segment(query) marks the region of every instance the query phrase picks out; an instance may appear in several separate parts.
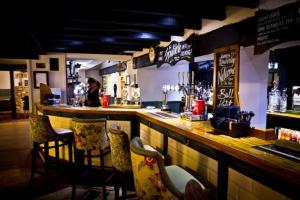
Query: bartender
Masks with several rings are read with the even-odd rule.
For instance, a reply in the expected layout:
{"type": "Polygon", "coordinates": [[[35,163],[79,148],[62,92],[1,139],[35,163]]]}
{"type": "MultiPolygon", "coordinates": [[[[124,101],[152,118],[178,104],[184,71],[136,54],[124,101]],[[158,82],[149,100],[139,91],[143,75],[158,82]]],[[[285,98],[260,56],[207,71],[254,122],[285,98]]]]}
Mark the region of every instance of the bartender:
{"type": "Polygon", "coordinates": [[[89,87],[88,85],[87,97],[86,106],[96,107],[101,106],[100,100],[99,99],[99,95],[100,83],[93,78],[89,77],[91,78],[88,78],[88,82],[87,80],[89,87]]]}

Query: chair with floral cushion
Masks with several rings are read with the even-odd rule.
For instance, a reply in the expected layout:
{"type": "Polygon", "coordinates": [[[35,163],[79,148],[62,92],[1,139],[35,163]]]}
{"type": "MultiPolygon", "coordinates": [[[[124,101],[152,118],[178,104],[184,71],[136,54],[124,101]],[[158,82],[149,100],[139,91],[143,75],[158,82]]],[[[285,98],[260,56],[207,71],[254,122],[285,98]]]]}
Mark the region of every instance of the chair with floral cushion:
{"type": "Polygon", "coordinates": [[[130,147],[131,153],[132,166],[133,170],[136,193],[139,199],[183,199],[186,185],[189,180],[193,179],[196,181],[205,189],[205,186],[193,176],[185,170],[180,167],[175,165],[167,166],[165,168],[162,156],[158,151],[152,151],[144,149],[144,146],[140,138],[136,137],[132,139],[130,147]]]}
{"type": "MultiPolygon", "coordinates": [[[[80,164],[84,164],[84,160],[80,160],[80,153],[87,154],[88,170],[93,169],[92,162],[92,157],[96,157],[100,156],[100,168],[104,176],[105,169],[104,156],[110,152],[108,139],[106,129],[106,119],[100,118],[102,119],[87,119],[73,118],[72,123],[74,135],[75,151],[75,168],[72,193],[72,199],[75,199],[76,185],[78,173],[78,167],[80,164]]],[[[103,198],[106,199],[106,181],[102,176],[101,181],[102,179],[103,194],[103,198]]]]}
{"type": "Polygon", "coordinates": [[[51,166],[51,164],[55,164],[58,171],[59,171],[59,147],[61,146],[68,145],[69,155],[69,162],[71,168],[72,158],[72,153],[73,133],[71,130],[59,128],[53,128],[49,120],[48,116],[31,114],[30,113],[29,118],[33,144],[32,155],[31,183],[33,181],[35,172],[36,173],[45,175],[46,182],[48,182],[49,169],[51,166]],[[36,166],[36,161],[38,157],[42,159],[44,171],[43,172],[38,169],[41,168],[36,166]],[[49,149],[55,148],[55,162],[51,162],[49,154],[49,149]],[[54,145],[49,145],[49,142],[54,142],[54,145]]]}
{"type": "Polygon", "coordinates": [[[125,132],[120,129],[120,126],[116,125],[112,125],[109,131],[108,135],[110,140],[111,155],[112,165],[114,169],[115,189],[115,199],[119,199],[119,188],[121,184],[122,190],[122,199],[126,199],[127,187],[129,184],[127,183],[133,182],[132,167],[131,163],[130,150],[130,142],[128,136],[125,132]]]}

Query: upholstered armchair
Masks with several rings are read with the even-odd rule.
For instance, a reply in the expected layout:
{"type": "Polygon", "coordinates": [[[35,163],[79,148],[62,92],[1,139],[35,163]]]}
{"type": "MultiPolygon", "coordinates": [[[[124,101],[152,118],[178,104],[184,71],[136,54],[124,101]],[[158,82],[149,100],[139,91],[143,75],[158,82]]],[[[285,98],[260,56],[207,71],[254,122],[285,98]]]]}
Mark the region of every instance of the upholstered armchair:
{"type": "Polygon", "coordinates": [[[178,166],[174,165],[169,166],[165,167],[162,156],[159,152],[144,149],[143,143],[140,138],[136,137],[131,141],[130,150],[131,148],[131,156],[136,192],[139,199],[183,199],[186,185],[189,180],[193,179],[199,183],[204,190],[205,186],[189,173],[185,170],[178,166]]]}

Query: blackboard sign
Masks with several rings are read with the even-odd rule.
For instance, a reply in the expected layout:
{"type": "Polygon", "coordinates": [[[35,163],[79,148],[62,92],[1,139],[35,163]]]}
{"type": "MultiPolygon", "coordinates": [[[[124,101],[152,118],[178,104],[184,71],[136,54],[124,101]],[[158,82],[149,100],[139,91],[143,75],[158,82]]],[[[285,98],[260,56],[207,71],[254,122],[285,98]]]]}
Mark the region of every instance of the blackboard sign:
{"type": "Polygon", "coordinates": [[[159,50],[157,48],[157,67],[159,68],[162,64],[169,63],[170,65],[174,65],[178,62],[182,60],[193,61],[193,42],[194,36],[191,36],[190,38],[185,41],[181,42],[172,41],[169,46],[166,47],[159,50]]]}
{"type": "Polygon", "coordinates": [[[153,62],[150,61],[149,54],[144,54],[144,55],[137,57],[133,58],[133,69],[136,69],[146,67],[153,65],[153,62]]]}
{"type": "Polygon", "coordinates": [[[264,52],[268,49],[275,45],[283,42],[295,40],[300,40],[300,2],[298,2],[286,5],[282,7],[272,10],[261,10],[256,12],[257,24],[257,31],[255,47],[255,54],[259,54],[264,52]]]}
{"type": "Polygon", "coordinates": [[[239,105],[238,96],[238,92],[239,70],[239,49],[240,49],[238,45],[233,45],[224,48],[216,49],[214,51],[214,90],[213,88],[214,94],[214,108],[218,106],[239,105]]]}
{"type": "Polygon", "coordinates": [[[104,68],[99,70],[99,75],[101,76],[111,74],[117,72],[121,72],[126,70],[127,69],[127,65],[124,63],[120,63],[109,67],[104,68]]]}

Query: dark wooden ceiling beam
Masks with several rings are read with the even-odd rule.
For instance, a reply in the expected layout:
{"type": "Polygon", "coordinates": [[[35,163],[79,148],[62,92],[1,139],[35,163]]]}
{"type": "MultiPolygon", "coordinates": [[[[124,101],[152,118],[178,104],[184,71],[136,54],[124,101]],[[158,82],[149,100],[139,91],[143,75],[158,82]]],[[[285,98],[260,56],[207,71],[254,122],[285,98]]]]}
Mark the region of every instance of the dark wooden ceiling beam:
{"type": "Polygon", "coordinates": [[[124,25],[120,25],[116,26],[109,24],[102,24],[100,23],[95,25],[88,22],[84,23],[74,23],[70,22],[67,24],[62,26],[56,27],[55,28],[55,29],[60,30],[79,31],[94,32],[105,32],[109,31],[128,32],[140,32],[138,33],[145,32],[153,32],[166,34],[170,35],[183,36],[184,34],[184,29],[171,27],[166,27],[160,28],[162,27],[157,27],[154,29],[151,27],[144,26],[124,25]]]}
{"type": "Polygon", "coordinates": [[[225,4],[228,5],[243,7],[253,8],[257,8],[259,4],[259,0],[225,0],[225,4]]]}
{"type": "Polygon", "coordinates": [[[104,45],[106,44],[92,44],[74,45],[66,43],[54,43],[52,44],[47,44],[46,48],[48,49],[51,48],[56,47],[67,48],[84,49],[82,48],[93,49],[107,49],[124,50],[133,50],[138,51],[143,49],[145,47],[141,45],[137,46],[135,45],[124,45],[110,44],[104,45]]]}
{"type": "Polygon", "coordinates": [[[155,46],[159,44],[159,42],[145,41],[128,40],[119,40],[111,42],[101,41],[102,40],[97,41],[90,39],[85,39],[77,40],[79,41],[74,40],[59,38],[54,38],[50,39],[49,38],[46,42],[45,40],[45,44],[57,44],[55,43],[64,44],[70,44],[76,46],[76,42],[79,46],[80,44],[85,45],[85,44],[98,45],[120,45],[137,46],[144,46],[146,47],[155,46]]]}
{"type": "Polygon", "coordinates": [[[107,37],[112,37],[116,39],[122,39],[124,40],[129,39],[143,42],[144,41],[151,41],[155,42],[162,41],[168,41],[170,40],[170,36],[166,35],[153,35],[155,37],[151,38],[142,38],[143,37],[147,37],[147,35],[138,37],[138,35],[133,34],[129,34],[123,33],[125,34],[120,34],[113,32],[109,32],[111,33],[99,34],[93,34],[95,33],[87,34],[65,33],[48,33],[46,37],[44,38],[53,38],[68,39],[69,37],[69,40],[86,40],[90,39],[92,40],[101,41],[102,38],[107,37]]]}

